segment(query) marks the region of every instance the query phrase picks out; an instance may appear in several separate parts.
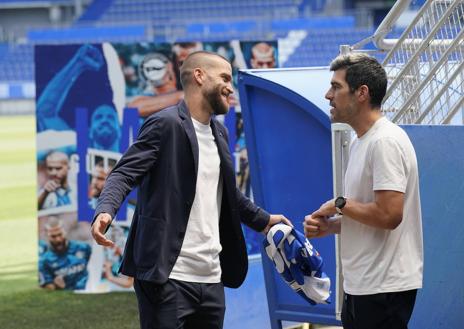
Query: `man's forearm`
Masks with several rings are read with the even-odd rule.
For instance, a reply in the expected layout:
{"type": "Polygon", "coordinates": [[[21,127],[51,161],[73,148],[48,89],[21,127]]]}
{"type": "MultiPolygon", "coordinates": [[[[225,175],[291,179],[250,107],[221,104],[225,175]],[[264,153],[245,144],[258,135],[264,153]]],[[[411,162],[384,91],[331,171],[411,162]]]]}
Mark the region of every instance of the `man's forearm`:
{"type": "Polygon", "coordinates": [[[39,194],[38,201],[38,209],[41,210],[43,206],[45,200],[48,194],[49,193],[45,190],[44,190],[39,194]]]}
{"type": "Polygon", "coordinates": [[[377,203],[379,202],[376,201],[368,203],[363,203],[355,201],[356,200],[349,199],[343,209],[343,215],[345,215],[356,221],[369,226],[382,229],[393,229],[397,227],[401,221],[401,215],[398,219],[398,214],[391,211],[386,210],[377,203]]]}
{"type": "Polygon", "coordinates": [[[183,95],[183,91],[178,91],[166,94],[162,94],[154,96],[141,96],[135,99],[127,105],[130,107],[137,108],[140,116],[142,117],[146,117],[161,110],[174,105],[178,103],[182,99],[183,95]]]}
{"type": "Polygon", "coordinates": [[[254,230],[260,232],[267,226],[269,222],[270,216],[265,210],[257,206],[248,198],[241,193],[238,188],[236,188],[237,206],[242,222],[254,230]]]}

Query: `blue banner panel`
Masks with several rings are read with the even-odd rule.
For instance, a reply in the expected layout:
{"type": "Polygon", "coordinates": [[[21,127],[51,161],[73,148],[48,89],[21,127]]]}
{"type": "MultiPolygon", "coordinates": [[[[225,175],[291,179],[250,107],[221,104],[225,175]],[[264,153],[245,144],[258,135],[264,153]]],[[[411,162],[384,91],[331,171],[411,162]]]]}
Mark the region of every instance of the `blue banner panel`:
{"type": "MultiPolygon", "coordinates": [[[[282,213],[291,219],[297,229],[303,231],[302,223],[304,216],[319,208],[321,204],[332,197],[331,125],[328,116],[312,103],[298,94],[278,84],[244,72],[239,72],[239,87],[249,155],[254,196],[257,203],[272,213],[282,213]]],[[[280,320],[304,321],[325,324],[339,324],[335,317],[335,304],[312,306],[287,286],[265,254],[262,255],[272,329],[281,327],[280,320]]],[[[324,259],[324,268],[333,283],[332,294],[335,294],[335,243],[333,236],[314,241],[314,245],[324,259]]]]}
{"type": "Polygon", "coordinates": [[[464,328],[464,230],[462,210],[464,202],[464,149],[462,145],[464,138],[464,126],[403,126],[414,145],[418,161],[424,241],[424,281],[423,288],[418,293],[415,307],[409,328],[413,329],[464,328]]]}

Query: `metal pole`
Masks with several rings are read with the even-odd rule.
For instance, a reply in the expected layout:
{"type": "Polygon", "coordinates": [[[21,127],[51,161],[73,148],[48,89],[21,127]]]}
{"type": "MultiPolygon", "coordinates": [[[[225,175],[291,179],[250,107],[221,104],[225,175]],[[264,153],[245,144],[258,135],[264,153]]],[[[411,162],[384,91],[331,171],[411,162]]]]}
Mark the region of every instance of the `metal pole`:
{"type": "MultiPolygon", "coordinates": [[[[352,128],[349,125],[340,123],[335,123],[331,125],[332,135],[332,155],[333,177],[333,197],[344,196],[344,178],[349,156],[349,148],[351,137],[352,128]]],[[[335,305],[336,319],[341,321],[341,313],[344,295],[343,288],[343,279],[340,255],[341,248],[339,235],[335,235],[336,270],[336,303],[335,305]]]]}

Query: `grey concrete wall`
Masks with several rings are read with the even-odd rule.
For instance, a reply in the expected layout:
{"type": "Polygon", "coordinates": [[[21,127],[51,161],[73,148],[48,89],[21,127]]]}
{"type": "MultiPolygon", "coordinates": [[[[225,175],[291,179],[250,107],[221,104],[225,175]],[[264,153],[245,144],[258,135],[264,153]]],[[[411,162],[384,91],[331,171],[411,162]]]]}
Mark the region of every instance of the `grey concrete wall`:
{"type": "Polygon", "coordinates": [[[30,99],[26,100],[0,100],[0,115],[35,115],[35,99],[30,99]]]}

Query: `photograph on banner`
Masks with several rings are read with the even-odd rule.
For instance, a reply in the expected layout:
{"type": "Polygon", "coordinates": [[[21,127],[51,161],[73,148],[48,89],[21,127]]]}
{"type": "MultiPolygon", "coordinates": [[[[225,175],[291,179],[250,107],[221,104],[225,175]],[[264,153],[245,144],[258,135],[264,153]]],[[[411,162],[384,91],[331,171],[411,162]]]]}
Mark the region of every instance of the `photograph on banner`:
{"type": "Polygon", "coordinates": [[[92,253],[90,228],[89,222],[77,222],[77,212],[39,216],[39,283],[40,287],[50,290],[82,290],[86,289],[86,285],[89,277],[88,266],[92,253]]]}
{"type": "Polygon", "coordinates": [[[251,42],[241,42],[241,49],[243,54],[246,59],[246,64],[248,68],[255,69],[265,69],[276,68],[278,67],[277,46],[277,42],[273,41],[255,41],[251,42]]]}
{"type": "Polygon", "coordinates": [[[117,291],[132,288],[133,284],[133,278],[124,275],[118,272],[120,264],[122,260],[122,256],[128,235],[129,231],[129,225],[118,222],[109,229],[107,234],[110,239],[115,243],[113,247],[104,247],[104,259],[102,275],[102,281],[101,279],[99,290],[117,291]]]}
{"type": "Polygon", "coordinates": [[[123,132],[121,124],[125,105],[124,80],[120,67],[118,56],[110,44],[85,44],[78,45],[36,46],[35,51],[36,70],[37,120],[38,207],[39,211],[39,277],[40,286],[49,289],[62,289],[94,292],[103,278],[104,263],[100,249],[96,248],[90,234],[90,223],[93,218],[93,211],[104,184],[105,178],[122,155],[121,144],[123,132]]]}
{"type": "MultiPolygon", "coordinates": [[[[77,211],[77,188],[76,184],[77,166],[77,162],[75,150],[75,146],[64,143],[56,144],[55,147],[50,148],[50,144],[43,144],[47,147],[37,147],[37,207],[39,216],[50,214],[56,214],[73,211],[77,211]]],[[[38,143],[42,144],[38,138],[38,143]]]]}
{"type": "MultiPolygon", "coordinates": [[[[182,63],[190,53],[200,50],[212,51],[224,56],[232,63],[235,88],[238,69],[269,67],[277,62],[277,42],[201,42],[114,44],[51,45],[35,46],[37,108],[37,138],[38,206],[41,229],[40,237],[41,250],[52,244],[47,237],[45,219],[51,216],[60,219],[56,227],[63,227],[65,237],[73,236],[74,224],[82,222],[89,225],[93,218],[93,213],[106,178],[129,145],[134,141],[144,118],[182,100],[183,94],[179,74],[182,63]]],[[[57,285],[56,289],[82,289],[89,292],[129,289],[130,278],[119,277],[116,270],[123,244],[114,250],[105,250],[86,237],[80,239],[66,239],[65,246],[73,244],[68,241],[79,241],[89,246],[91,251],[88,255],[85,288],[81,288],[83,281],[76,287],[57,285]]],[[[237,181],[243,193],[252,198],[243,124],[236,90],[229,114],[220,118],[229,131],[231,152],[235,158],[237,181]]],[[[123,241],[122,236],[127,236],[136,201],[136,190],[128,196],[116,217],[113,234],[123,241]]],[[[262,237],[244,227],[249,254],[259,253],[259,248],[262,237]]],[[[78,250],[77,255],[86,254],[78,250]]]]}

